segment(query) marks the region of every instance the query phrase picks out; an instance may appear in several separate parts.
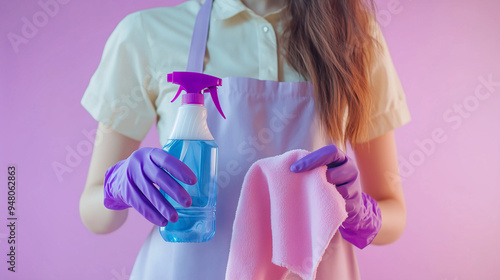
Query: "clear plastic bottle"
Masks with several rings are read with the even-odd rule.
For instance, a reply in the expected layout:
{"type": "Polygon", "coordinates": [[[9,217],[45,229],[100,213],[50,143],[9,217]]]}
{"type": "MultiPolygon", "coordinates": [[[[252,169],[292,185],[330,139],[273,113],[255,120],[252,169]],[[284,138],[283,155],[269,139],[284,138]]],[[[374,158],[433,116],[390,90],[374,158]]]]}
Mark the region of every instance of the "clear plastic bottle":
{"type": "Polygon", "coordinates": [[[177,98],[183,89],[188,93],[182,96],[182,104],[178,111],[177,117],[171,134],[163,149],[183,162],[193,171],[197,178],[197,183],[193,185],[188,185],[178,181],[181,186],[185,188],[192,198],[192,205],[184,208],[160,189],[162,193],[175,209],[179,215],[178,221],[174,223],[170,222],[164,227],[160,227],[160,234],[165,241],[172,242],[207,242],[214,236],[216,228],[216,202],[218,147],[207,126],[207,111],[204,105],[203,89],[208,88],[214,102],[220,113],[224,117],[217,98],[216,87],[221,84],[221,79],[200,73],[184,72],[175,72],[167,76],[167,81],[182,85],[173,101],[177,98]]]}
{"type": "Polygon", "coordinates": [[[183,162],[194,172],[198,179],[196,184],[189,185],[179,182],[187,191],[191,195],[192,201],[192,205],[187,208],[181,206],[166,194],[163,194],[175,208],[179,216],[179,220],[175,223],[170,223],[165,227],[160,227],[160,232],[164,240],[171,242],[204,242],[209,240],[215,235],[216,217],[216,182],[217,174],[216,170],[217,162],[217,146],[215,141],[193,140],[178,140],[174,139],[167,142],[163,149],[183,162]]]}

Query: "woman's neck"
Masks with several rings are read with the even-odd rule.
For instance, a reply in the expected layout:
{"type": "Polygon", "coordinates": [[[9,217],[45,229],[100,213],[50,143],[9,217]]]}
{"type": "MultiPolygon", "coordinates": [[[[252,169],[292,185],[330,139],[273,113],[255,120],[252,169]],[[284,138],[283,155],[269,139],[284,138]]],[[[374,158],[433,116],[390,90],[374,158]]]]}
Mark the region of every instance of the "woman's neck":
{"type": "Polygon", "coordinates": [[[248,8],[252,10],[257,14],[261,16],[264,16],[268,14],[276,11],[284,6],[285,2],[285,0],[241,0],[243,4],[247,6],[248,8]]]}

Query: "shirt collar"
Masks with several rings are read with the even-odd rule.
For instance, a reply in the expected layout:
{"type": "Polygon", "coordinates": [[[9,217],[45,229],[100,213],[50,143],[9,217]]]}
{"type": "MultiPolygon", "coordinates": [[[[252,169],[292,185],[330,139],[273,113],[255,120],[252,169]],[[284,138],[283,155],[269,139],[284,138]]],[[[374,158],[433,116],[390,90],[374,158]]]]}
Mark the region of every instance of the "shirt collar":
{"type": "Polygon", "coordinates": [[[213,11],[213,16],[217,19],[222,20],[230,18],[248,9],[240,0],[215,0],[213,6],[214,4],[213,11]]]}
{"type": "MultiPolygon", "coordinates": [[[[246,11],[252,14],[256,14],[247,7],[239,0],[214,0],[213,16],[217,19],[222,20],[228,19],[242,12],[246,11]]],[[[279,14],[285,9],[283,8],[278,10],[266,16],[266,17],[279,14]]]]}

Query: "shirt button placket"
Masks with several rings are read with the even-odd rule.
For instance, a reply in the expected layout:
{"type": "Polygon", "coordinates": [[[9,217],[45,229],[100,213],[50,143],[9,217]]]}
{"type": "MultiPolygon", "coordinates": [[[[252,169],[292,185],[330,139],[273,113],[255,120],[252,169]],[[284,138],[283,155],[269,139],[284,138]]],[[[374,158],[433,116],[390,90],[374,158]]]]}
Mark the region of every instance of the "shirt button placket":
{"type": "Polygon", "coordinates": [[[277,80],[277,50],[276,39],[274,33],[267,22],[263,25],[261,25],[261,29],[263,32],[261,38],[261,47],[262,45],[260,56],[260,78],[268,80],[277,80]]]}

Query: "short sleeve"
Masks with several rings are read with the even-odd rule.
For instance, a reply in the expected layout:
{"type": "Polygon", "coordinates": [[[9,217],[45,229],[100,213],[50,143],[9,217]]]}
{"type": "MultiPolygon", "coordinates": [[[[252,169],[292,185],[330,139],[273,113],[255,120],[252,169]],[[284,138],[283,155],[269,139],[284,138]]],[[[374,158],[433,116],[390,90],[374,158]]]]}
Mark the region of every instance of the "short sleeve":
{"type": "Polygon", "coordinates": [[[374,24],[374,37],[380,44],[380,48],[376,48],[375,56],[371,70],[370,75],[371,80],[370,84],[372,95],[371,126],[368,131],[368,140],[376,138],[409,122],[411,118],[407,104],[405,94],[393,63],[384,37],[378,24],[374,24]]]}
{"type": "Polygon", "coordinates": [[[82,105],[96,120],[109,126],[116,131],[135,140],[141,141],[146,135],[156,119],[156,110],[154,104],[157,94],[151,72],[151,55],[148,41],[142,25],[140,11],[127,16],[119,23],[106,42],[99,66],[92,77],[81,101],[82,105]]]}

